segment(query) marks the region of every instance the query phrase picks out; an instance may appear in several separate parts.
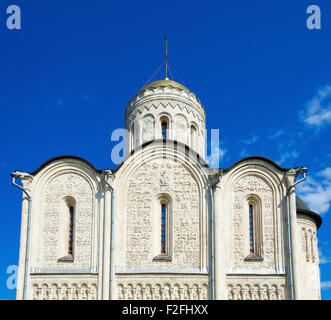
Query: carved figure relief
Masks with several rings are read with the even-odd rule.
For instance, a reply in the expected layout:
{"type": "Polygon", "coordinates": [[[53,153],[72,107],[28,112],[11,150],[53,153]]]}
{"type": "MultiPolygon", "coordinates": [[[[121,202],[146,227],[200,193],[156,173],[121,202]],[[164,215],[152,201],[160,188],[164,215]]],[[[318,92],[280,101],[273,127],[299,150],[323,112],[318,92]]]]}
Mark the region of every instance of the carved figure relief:
{"type": "Polygon", "coordinates": [[[126,266],[129,268],[161,268],[161,269],[173,267],[196,268],[200,268],[200,255],[199,196],[197,183],[190,173],[180,164],[167,159],[159,159],[143,164],[132,176],[129,181],[127,196],[127,204],[126,209],[127,213],[126,252],[126,266]],[[172,194],[176,195],[173,200],[173,257],[171,263],[153,261],[152,248],[152,228],[153,202],[156,196],[161,193],[172,194]]]}

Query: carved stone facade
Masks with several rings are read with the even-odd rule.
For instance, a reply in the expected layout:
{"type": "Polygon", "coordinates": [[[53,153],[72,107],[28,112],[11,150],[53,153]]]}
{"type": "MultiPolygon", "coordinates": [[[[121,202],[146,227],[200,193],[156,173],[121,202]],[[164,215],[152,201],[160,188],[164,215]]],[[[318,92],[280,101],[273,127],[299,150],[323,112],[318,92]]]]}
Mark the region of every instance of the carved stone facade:
{"type": "Polygon", "coordinates": [[[206,114],[201,102],[185,87],[173,81],[163,80],[145,86],[128,104],[125,115],[125,126],[130,133],[126,151],[130,151],[115,170],[97,170],[84,159],[72,156],[52,158],[32,173],[15,172],[13,179],[20,178],[24,189],[22,205],[21,239],[18,276],[17,299],[52,300],[140,299],[153,300],[222,299],[245,300],[320,299],[320,292],[317,241],[317,230],[320,224],[318,215],[306,209],[297,214],[295,190],[287,191],[298,175],[296,169],[285,169],[263,157],[251,157],[240,160],[227,169],[211,169],[205,161],[206,114]],[[290,262],[294,274],[289,275],[290,262]],[[289,260],[289,245],[293,259],[289,260]]]}
{"type": "Polygon", "coordinates": [[[126,210],[126,264],[127,268],[152,268],[156,269],[179,268],[200,268],[200,253],[201,249],[200,242],[201,234],[199,222],[200,220],[200,200],[198,187],[196,182],[190,173],[182,164],[171,161],[159,159],[145,163],[137,170],[129,180],[127,193],[126,210]],[[171,211],[172,221],[170,235],[172,238],[172,248],[173,256],[171,261],[156,261],[152,259],[156,254],[153,250],[153,229],[159,228],[160,221],[154,221],[153,215],[157,214],[158,207],[155,203],[158,196],[163,194],[167,195],[171,198],[173,205],[171,211]]]}
{"type": "Polygon", "coordinates": [[[97,277],[82,277],[64,276],[62,275],[58,276],[54,276],[32,277],[31,282],[32,287],[30,300],[97,300],[97,277]]]}
{"type": "Polygon", "coordinates": [[[233,231],[233,267],[243,269],[275,269],[275,236],[275,223],[273,215],[275,211],[274,206],[272,187],[260,176],[254,175],[247,175],[237,180],[233,188],[233,231]],[[250,196],[258,197],[261,208],[262,216],[261,223],[263,227],[260,241],[261,247],[260,253],[262,259],[258,261],[248,261],[244,259],[249,255],[248,240],[248,210],[247,205],[249,197],[250,196]]]}
{"type": "Polygon", "coordinates": [[[119,276],[118,280],[116,296],[117,300],[208,300],[208,276],[195,276],[190,275],[164,276],[160,274],[153,276],[119,276]]]}
{"type": "Polygon", "coordinates": [[[227,280],[227,299],[230,300],[284,300],[288,299],[287,291],[286,286],[286,277],[264,276],[256,277],[239,276],[235,277],[229,277],[227,280]]]}
{"type": "Polygon", "coordinates": [[[68,262],[62,262],[58,261],[61,257],[66,255],[66,252],[59,252],[61,246],[60,242],[65,238],[61,231],[69,224],[62,212],[61,204],[64,198],[68,196],[73,197],[77,204],[76,208],[75,231],[75,260],[71,263],[70,268],[75,269],[87,269],[91,268],[92,243],[93,211],[93,204],[94,196],[91,187],[86,179],[79,174],[72,172],[59,175],[48,183],[45,188],[42,203],[43,210],[41,211],[42,233],[42,269],[68,269],[68,262]]]}

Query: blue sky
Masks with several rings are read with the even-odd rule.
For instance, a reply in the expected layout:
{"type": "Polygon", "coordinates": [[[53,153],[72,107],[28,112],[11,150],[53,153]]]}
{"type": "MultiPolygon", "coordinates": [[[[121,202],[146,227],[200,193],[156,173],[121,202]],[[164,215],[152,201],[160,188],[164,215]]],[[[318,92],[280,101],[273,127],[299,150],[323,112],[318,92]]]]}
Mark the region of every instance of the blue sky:
{"type": "MultiPolygon", "coordinates": [[[[62,1],[16,1],[0,2],[0,140],[1,146],[0,169],[0,211],[2,215],[0,238],[0,299],[15,299],[15,291],[7,288],[7,266],[18,264],[20,225],[21,193],[11,185],[10,173],[15,170],[31,172],[49,158],[60,155],[71,154],[83,157],[99,169],[114,167],[109,156],[115,143],[110,140],[112,131],[124,126],[124,113],[127,102],[136,94],[164,60],[164,35],[169,36],[169,61],[179,75],[174,74],[174,79],[183,83],[200,98],[207,112],[207,128],[220,128],[222,156],[219,167],[225,168],[241,158],[250,155],[263,155],[286,167],[306,166],[308,170],[308,181],[298,189],[300,194],[316,212],[320,212],[324,220],[319,232],[320,267],[323,299],[331,299],[331,250],[330,246],[331,214],[331,41],[331,2],[326,0],[289,0],[177,1],[169,0],[165,2],[149,1],[62,1]],[[322,13],[322,30],[308,30],[306,26],[306,8],[313,4],[319,5],[322,13]],[[22,29],[9,31],[6,27],[7,7],[13,4],[19,5],[22,12],[22,29]]],[[[165,77],[161,73],[154,80],[165,77]]]]}

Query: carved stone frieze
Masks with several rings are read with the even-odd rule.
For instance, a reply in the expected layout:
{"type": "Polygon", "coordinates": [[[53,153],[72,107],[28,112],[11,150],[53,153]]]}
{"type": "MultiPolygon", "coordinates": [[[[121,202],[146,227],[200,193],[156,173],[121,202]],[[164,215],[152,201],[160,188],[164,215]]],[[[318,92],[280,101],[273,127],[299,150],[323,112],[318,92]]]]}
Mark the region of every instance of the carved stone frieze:
{"type": "Polygon", "coordinates": [[[85,277],[87,276],[80,277],[67,275],[63,276],[56,276],[58,277],[50,276],[40,276],[31,278],[31,295],[30,299],[35,300],[97,300],[97,277],[85,277]]]}
{"type": "Polygon", "coordinates": [[[284,300],[288,299],[287,295],[286,282],[286,277],[284,276],[274,277],[276,276],[248,276],[229,276],[227,279],[227,299],[230,300],[284,300]]]}
{"type": "Polygon", "coordinates": [[[208,300],[208,276],[195,276],[191,275],[175,276],[163,276],[159,275],[155,276],[146,275],[126,276],[116,276],[116,299],[121,300],[208,300]]]}

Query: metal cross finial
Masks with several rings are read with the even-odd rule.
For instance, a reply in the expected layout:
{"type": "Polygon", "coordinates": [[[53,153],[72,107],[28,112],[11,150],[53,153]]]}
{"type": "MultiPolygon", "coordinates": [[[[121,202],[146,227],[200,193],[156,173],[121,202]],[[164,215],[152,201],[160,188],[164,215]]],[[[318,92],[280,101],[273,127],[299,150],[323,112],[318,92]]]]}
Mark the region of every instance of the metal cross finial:
{"type": "Polygon", "coordinates": [[[168,80],[167,74],[168,70],[168,38],[169,37],[165,36],[166,46],[166,75],[165,80],[168,80]]]}

